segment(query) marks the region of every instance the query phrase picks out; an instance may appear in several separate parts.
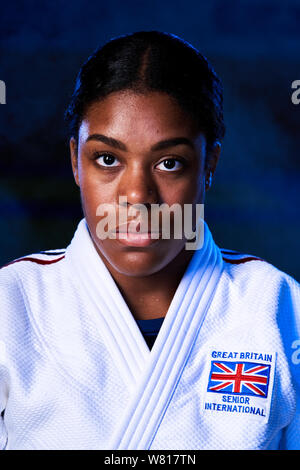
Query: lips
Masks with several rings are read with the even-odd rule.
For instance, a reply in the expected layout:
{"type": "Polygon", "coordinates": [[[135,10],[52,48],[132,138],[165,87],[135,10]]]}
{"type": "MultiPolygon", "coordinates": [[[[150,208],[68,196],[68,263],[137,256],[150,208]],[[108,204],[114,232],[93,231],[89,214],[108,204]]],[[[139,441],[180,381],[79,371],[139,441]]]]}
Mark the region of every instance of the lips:
{"type": "MultiPolygon", "coordinates": [[[[129,224],[125,225],[116,227],[114,231],[115,233],[131,235],[142,235],[153,234],[155,237],[155,234],[161,234],[161,230],[152,230],[150,229],[146,231],[140,231],[140,229],[141,225],[139,221],[135,226],[133,221],[129,224]]],[[[148,226],[150,225],[149,223],[148,226]]]]}
{"type": "Polygon", "coordinates": [[[129,246],[143,247],[151,245],[158,242],[159,238],[161,238],[161,232],[157,231],[152,231],[150,230],[146,232],[139,232],[140,225],[139,223],[135,226],[136,230],[132,231],[132,226],[128,225],[121,227],[117,227],[115,231],[116,238],[121,244],[129,246]]]}

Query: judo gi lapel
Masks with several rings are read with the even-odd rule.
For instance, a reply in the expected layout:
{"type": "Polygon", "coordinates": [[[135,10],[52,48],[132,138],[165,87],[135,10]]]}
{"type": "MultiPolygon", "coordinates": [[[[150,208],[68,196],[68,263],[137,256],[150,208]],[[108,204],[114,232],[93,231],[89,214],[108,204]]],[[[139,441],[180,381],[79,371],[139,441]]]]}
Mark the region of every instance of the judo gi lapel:
{"type": "Polygon", "coordinates": [[[81,280],[82,286],[93,303],[95,316],[100,331],[125,383],[131,392],[131,399],[118,426],[109,446],[110,449],[149,449],[173,394],[212,299],[222,272],[222,259],[220,251],[213,241],[208,226],[204,224],[205,230],[203,247],[195,252],[173,298],[162,326],[150,354],[150,352],[128,307],[109,272],[96,251],[89,234],[85,220],[82,220],[66,254],[81,280]]]}
{"type": "Polygon", "coordinates": [[[213,241],[211,234],[206,224],[204,224],[205,231],[203,247],[195,253],[178,287],[158,336],[151,352],[149,363],[133,398],[125,413],[122,421],[111,442],[110,449],[123,449],[134,450],[149,449],[158,429],[175,389],[213,297],[223,269],[223,263],[220,251],[213,241]]]}
{"type": "Polygon", "coordinates": [[[79,224],[73,239],[66,251],[66,259],[71,269],[75,270],[83,289],[83,296],[88,298],[93,307],[91,312],[107,347],[119,371],[120,375],[130,391],[134,391],[143,371],[150,352],[128,307],[108,270],[96,251],[88,231],[85,218],[79,224]]]}

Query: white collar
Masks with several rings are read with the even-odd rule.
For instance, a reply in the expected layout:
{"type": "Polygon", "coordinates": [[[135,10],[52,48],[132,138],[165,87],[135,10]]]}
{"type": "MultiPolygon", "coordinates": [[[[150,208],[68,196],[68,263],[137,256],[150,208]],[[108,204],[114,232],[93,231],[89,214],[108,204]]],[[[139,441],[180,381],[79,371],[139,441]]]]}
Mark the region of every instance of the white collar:
{"type": "Polygon", "coordinates": [[[66,251],[66,260],[70,263],[85,292],[93,302],[93,314],[96,322],[121,376],[131,392],[131,402],[111,443],[111,449],[141,449],[148,448],[152,441],[161,415],[176,384],[207,312],[223,269],[221,252],[214,242],[208,227],[204,221],[204,242],[202,248],[195,252],[184,274],[172,300],[166,316],[153,347],[150,351],[130,311],[113,278],[95,249],[85,219],[82,219],[71,243],[66,251]]]}

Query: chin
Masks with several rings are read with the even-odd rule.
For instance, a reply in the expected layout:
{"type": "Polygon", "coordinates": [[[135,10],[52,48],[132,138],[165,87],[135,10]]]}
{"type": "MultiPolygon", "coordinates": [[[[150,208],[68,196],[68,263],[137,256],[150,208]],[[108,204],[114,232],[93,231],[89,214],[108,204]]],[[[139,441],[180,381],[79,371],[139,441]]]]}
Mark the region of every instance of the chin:
{"type": "Polygon", "coordinates": [[[105,256],[106,260],[108,263],[107,268],[111,267],[119,273],[131,277],[142,277],[151,275],[159,271],[164,268],[167,263],[162,258],[149,253],[132,251],[117,257],[115,256],[105,256]]]}
{"type": "Polygon", "coordinates": [[[130,277],[143,277],[152,275],[164,269],[177,257],[184,247],[183,242],[178,240],[171,242],[168,240],[160,240],[158,244],[156,244],[151,247],[138,248],[134,247],[127,247],[121,246],[118,242],[106,240],[97,246],[97,251],[108,269],[112,274],[115,272],[130,277]]]}

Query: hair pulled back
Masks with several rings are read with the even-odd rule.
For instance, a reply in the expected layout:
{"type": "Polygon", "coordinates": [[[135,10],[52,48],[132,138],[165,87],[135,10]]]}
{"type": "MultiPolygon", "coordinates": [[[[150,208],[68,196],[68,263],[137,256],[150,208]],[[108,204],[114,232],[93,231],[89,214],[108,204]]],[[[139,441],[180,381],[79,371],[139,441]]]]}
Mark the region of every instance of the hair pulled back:
{"type": "Polygon", "coordinates": [[[111,93],[126,90],[132,90],[137,93],[145,93],[151,91],[165,92],[175,99],[178,103],[192,118],[204,133],[207,141],[208,149],[217,141],[221,141],[225,133],[223,114],[223,103],[222,86],[219,78],[208,61],[203,55],[187,42],[172,34],[158,31],[147,31],[134,33],[114,38],[95,51],[82,66],[77,77],[75,88],[65,115],[69,128],[70,135],[77,140],[79,128],[89,105],[106,97],[111,93]]]}

